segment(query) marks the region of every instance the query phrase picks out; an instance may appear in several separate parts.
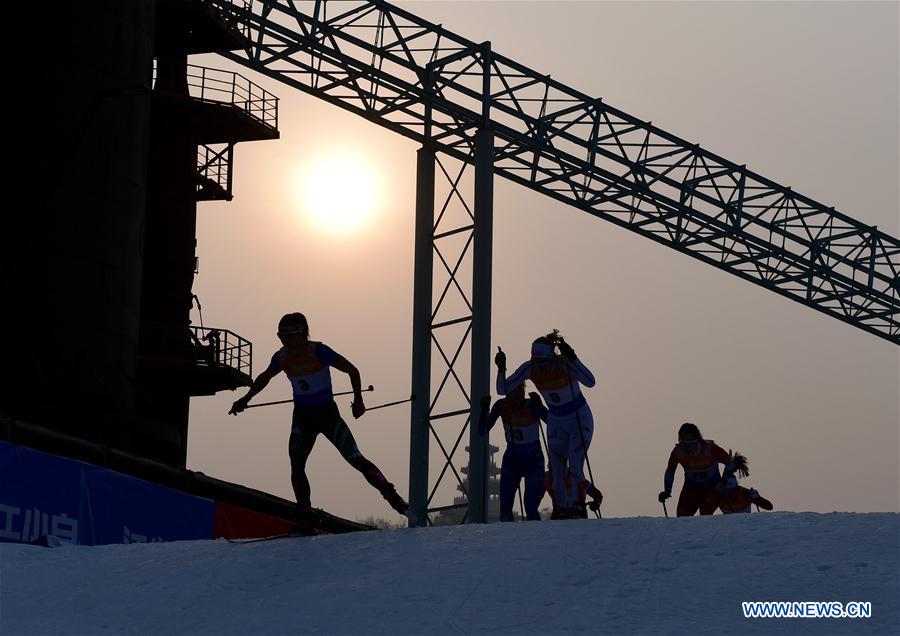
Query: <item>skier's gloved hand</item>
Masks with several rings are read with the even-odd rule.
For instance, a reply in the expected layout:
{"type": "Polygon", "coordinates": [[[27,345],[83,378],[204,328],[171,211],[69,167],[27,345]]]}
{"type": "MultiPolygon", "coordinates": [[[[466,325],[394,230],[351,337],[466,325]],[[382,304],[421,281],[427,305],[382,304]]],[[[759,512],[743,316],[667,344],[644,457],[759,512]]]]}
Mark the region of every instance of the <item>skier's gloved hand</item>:
{"type": "Polygon", "coordinates": [[[498,352],[495,356],[494,361],[496,366],[501,370],[505,371],[506,367],[506,358],[505,354],[498,345],[498,352]]]}
{"type": "Polygon", "coordinates": [[[577,356],[573,348],[561,338],[556,342],[562,356],[567,360],[573,362],[576,360],[577,356]]]}
{"type": "Polygon", "coordinates": [[[484,395],[486,396],[483,396],[480,402],[480,406],[481,410],[489,410],[490,406],[490,396],[488,395],[484,395]]]}
{"type": "Polygon", "coordinates": [[[755,500],[760,498],[759,492],[754,488],[750,488],[749,491],[750,496],[751,500],[755,500]]]}
{"type": "Polygon", "coordinates": [[[249,400],[246,395],[234,402],[231,408],[228,413],[236,416],[247,408],[249,400]]]}
{"type": "Polygon", "coordinates": [[[351,405],[351,412],[354,418],[354,419],[358,419],[366,412],[366,408],[360,395],[357,395],[351,405]]]}
{"type": "Polygon", "coordinates": [[[670,498],[671,496],[671,492],[667,490],[663,490],[665,491],[660,492],[658,496],[658,501],[661,503],[670,498]]]}

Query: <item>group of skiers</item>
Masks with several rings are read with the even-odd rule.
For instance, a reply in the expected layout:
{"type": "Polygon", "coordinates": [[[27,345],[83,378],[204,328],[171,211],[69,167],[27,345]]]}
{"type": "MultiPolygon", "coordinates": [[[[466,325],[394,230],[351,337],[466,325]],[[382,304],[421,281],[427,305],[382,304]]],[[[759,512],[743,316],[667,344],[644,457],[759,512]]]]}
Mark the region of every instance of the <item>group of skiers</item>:
{"type": "Polygon", "coordinates": [[[691,423],[685,423],[678,430],[678,443],[672,450],[664,476],[664,489],[659,495],[659,500],[662,504],[670,497],[676,469],[679,464],[684,468],[684,482],[677,505],[677,516],[692,516],[699,510],[701,515],[712,515],[717,508],[725,514],[751,512],[751,503],[766,510],[773,510],[773,504],[759,495],[758,491],[737,485],[736,475],[749,476],[748,460],[742,454],[727,452],[711,440],[704,439],[697,426],[691,423]],[[719,464],[724,464],[724,476],[719,473],[719,464]]]}
{"type": "MultiPolygon", "coordinates": [[[[502,421],[507,442],[501,465],[500,521],[512,521],[515,495],[524,479],[523,509],[527,520],[540,520],[539,506],[546,491],[554,504],[551,519],[586,518],[588,508],[598,511],[603,496],[592,480],[584,475],[584,466],[594,427],[592,412],[580,388],[595,386],[594,376],[556,329],[532,342],[530,358],[507,377],[506,356],[499,347],[494,360],[497,369],[496,392],[504,396],[491,406],[489,396],[482,397],[479,432],[485,436],[498,421],[502,421]],[[547,424],[546,448],[550,459],[545,472],[541,438],[541,420],[547,424]],[[526,381],[531,381],[538,391],[526,393],[526,381]]],[[[330,373],[332,367],[349,375],[353,394],[351,413],[357,419],[365,413],[359,370],[352,364],[325,344],[310,340],[308,321],[302,313],[290,313],[280,319],[277,334],[282,344],[245,396],[235,401],[228,413],[236,415],[248,407],[249,400],[262,391],[275,376],[284,371],[292,385],[294,406],[289,447],[292,486],[297,500],[297,532],[310,535],[316,532],[305,465],[318,435],[323,434],[399,514],[410,516],[409,506],[376,466],[361,454],[351,432],[335,405],[330,373]]],[[[678,442],[670,456],[659,501],[664,504],[670,496],[677,464],[684,468],[685,480],[677,506],[677,516],[708,515],[719,509],[724,513],[750,512],[751,503],[770,511],[773,505],[754,490],[737,486],[736,473],[744,477],[749,474],[746,458],[740,454],[727,452],[710,440],[704,440],[695,424],[685,423],[678,431],[678,442]]]]}
{"type": "MultiPolygon", "coordinates": [[[[500,499],[501,521],[513,521],[512,507],[514,496],[521,479],[525,480],[524,506],[527,520],[541,519],[537,508],[547,487],[553,502],[553,519],[587,517],[586,497],[589,493],[597,506],[602,499],[600,492],[584,474],[584,465],[594,428],[592,412],[581,391],[581,386],[592,387],[595,383],[594,376],[556,330],[532,342],[530,359],[520,365],[510,376],[506,376],[506,356],[499,348],[494,361],[497,367],[496,392],[505,396],[496,402],[481,429],[489,430],[499,417],[503,422],[507,440],[507,448],[501,464],[501,494],[500,499]],[[544,459],[539,439],[541,419],[547,424],[548,477],[544,472],[544,459]],[[525,399],[525,382],[531,380],[540,394],[532,392],[525,399]]],[[[488,399],[482,401],[482,423],[485,419],[484,413],[488,399]]]]}

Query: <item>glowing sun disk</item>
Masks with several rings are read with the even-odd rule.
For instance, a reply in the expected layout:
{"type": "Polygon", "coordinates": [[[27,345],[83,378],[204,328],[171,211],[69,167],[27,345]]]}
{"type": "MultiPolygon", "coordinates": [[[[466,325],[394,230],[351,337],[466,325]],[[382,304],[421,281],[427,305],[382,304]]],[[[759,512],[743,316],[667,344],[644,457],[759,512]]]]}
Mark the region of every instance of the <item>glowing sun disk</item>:
{"type": "Polygon", "coordinates": [[[331,233],[344,234],[359,230],[370,223],[376,206],[377,193],[376,182],[371,169],[355,157],[341,155],[319,160],[304,171],[302,191],[306,212],[310,221],[316,229],[331,233]]]}

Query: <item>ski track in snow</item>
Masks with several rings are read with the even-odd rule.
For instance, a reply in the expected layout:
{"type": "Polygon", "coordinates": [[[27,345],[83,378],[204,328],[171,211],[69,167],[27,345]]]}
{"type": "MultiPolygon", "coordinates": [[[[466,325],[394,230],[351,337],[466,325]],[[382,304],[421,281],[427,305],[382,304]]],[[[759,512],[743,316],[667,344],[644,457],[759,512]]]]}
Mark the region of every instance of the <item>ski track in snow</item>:
{"type": "Polygon", "coordinates": [[[0,543],[0,634],[339,634],[900,634],[900,515],[893,513],[773,513],[680,519],[636,518],[460,526],[288,539],[241,545],[218,541],[47,548],[0,543]],[[872,601],[870,619],[743,619],[740,602],[748,600],[872,601]]]}

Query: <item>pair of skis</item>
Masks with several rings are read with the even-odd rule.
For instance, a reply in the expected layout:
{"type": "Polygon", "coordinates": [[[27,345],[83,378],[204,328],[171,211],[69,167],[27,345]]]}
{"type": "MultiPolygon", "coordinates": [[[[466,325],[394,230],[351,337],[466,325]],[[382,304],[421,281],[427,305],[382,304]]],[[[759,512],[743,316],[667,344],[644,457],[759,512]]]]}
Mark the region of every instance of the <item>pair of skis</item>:
{"type": "Polygon", "coordinates": [[[325,535],[332,533],[324,532],[316,532],[312,534],[306,534],[298,532],[290,532],[262,537],[240,538],[226,538],[227,542],[235,544],[244,544],[270,541],[279,539],[296,538],[325,535]]]}

